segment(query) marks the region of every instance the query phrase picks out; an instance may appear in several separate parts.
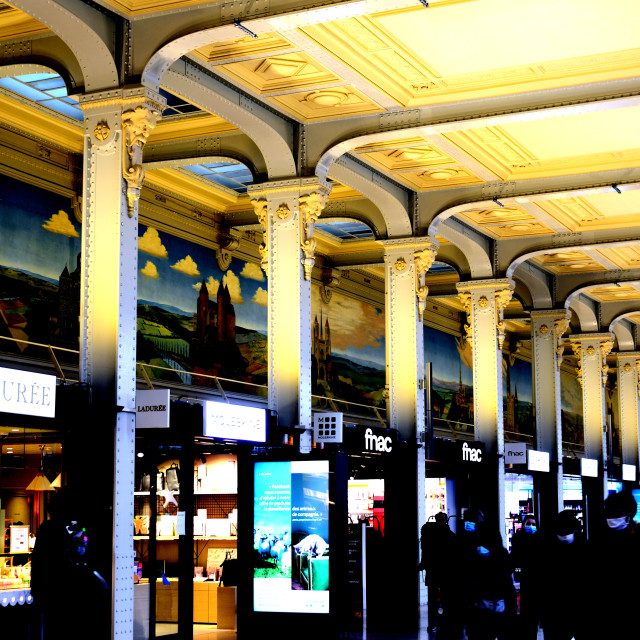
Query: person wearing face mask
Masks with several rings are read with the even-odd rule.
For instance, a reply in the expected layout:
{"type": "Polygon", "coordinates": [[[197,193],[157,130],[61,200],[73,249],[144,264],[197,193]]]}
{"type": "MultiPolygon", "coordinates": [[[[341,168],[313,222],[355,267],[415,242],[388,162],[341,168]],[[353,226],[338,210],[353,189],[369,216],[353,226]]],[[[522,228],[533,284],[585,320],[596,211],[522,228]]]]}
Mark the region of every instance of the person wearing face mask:
{"type": "Polygon", "coordinates": [[[462,613],[468,640],[502,640],[508,637],[511,632],[515,615],[516,596],[512,578],[512,571],[507,551],[504,547],[498,528],[486,522],[481,511],[469,509],[465,515],[461,537],[461,550],[460,557],[462,592],[462,613]]]}
{"type": "Polygon", "coordinates": [[[542,575],[540,571],[542,556],[542,537],[538,530],[536,518],[533,514],[526,514],[523,519],[522,526],[515,533],[512,539],[512,546],[510,556],[511,564],[520,586],[520,608],[517,620],[518,636],[524,640],[536,640],[540,618],[540,599],[542,575]]]}
{"type": "Polygon", "coordinates": [[[593,585],[587,568],[592,566],[592,562],[588,556],[586,542],[582,532],[582,527],[574,511],[568,509],[559,513],[556,517],[550,534],[543,547],[540,564],[542,579],[540,586],[539,609],[545,640],[584,640],[590,617],[585,614],[585,601],[593,585]]]}
{"type": "Polygon", "coordinates": [[[623,491],[612,494],[604,501],[604,523],[603,530],[592,546],[592,565],[597,573],[593,593],[592,606],[604,606],[607,616],[600,616],[593,628],[589,638],[631,638],[637,636],[637,609],[640,602],[640,583],[637,576],[637,565],[640,558],[640,531],[633,520],[637,510],[637,504],[630,491],[623,491]]]}

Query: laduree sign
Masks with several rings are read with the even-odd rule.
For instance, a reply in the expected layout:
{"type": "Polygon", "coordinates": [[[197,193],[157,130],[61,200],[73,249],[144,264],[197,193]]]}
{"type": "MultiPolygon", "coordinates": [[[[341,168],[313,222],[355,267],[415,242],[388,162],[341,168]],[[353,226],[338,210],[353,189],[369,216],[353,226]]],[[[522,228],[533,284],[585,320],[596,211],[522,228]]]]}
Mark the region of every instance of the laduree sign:
{"type": "Polygon", "coordinates": [[[170,424],[169,420],[170,398],[168,389],[163,389],[159,390],[136,390],[136,428],[169,428],[170,424]]]}
{"type": "Polygon", "coordinates": [[[0,412],[46,417],[55,417],[56,378],[55,376],[5,368],[0,368],[0,412]]]}
{"type": "Polygon", "coordinates": [[[204,401],[204,435],[209,437],[254,442],[266,442],[266,409],[213,401],[204,401]]]}

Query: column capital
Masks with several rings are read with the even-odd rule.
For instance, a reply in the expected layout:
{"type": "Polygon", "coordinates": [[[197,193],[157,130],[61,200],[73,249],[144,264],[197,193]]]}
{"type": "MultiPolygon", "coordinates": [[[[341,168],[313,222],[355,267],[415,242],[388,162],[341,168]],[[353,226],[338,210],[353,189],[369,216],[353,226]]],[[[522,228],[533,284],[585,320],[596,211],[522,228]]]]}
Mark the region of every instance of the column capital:
{"type": "Polygon", "coordinates": [[[626,360],[636,360],[640,359],[640,351],[619,351],[617,352],[613,352],[613,354],[616,358],[618,362],[626,360]]]}
{"type": "Polygon", "coordinates": [[[436,251],[439,249],[439,242],[434,238],[430,236],[422,236],[418,237],[410,237],[381,239],[376,241],[384,247],[385,255],[394,249],[412,251],[425,251],[423,250],[436,251]]]}
{"type": "Polygon", "coordinates": [[[275,198],[279,196],[308,195],[315,191],[320,195],[325,195],[327,198],[331,192],[331,185],[326,179],[317,177],[310,177],[308,178],[293,178],[289,179],[272,181],[256,184],[248,185],[247,192],[252,200],[266,199],[271,197],[275,198]]]}
{"type": "Polygon", "coordinates": [[[598,355],[602,360],[601,370],[602,374],[602,384],[606,384],[609,368],[606,361],[607,355],[610,353],[614,343],[612,333],[585,333],[583,334],[576,334],[569,337],[570,343],[573,351],[578,360],[578,366],[576,370],[579,383],[583,386],[583,363],[584,357],[594,357],[598,355]],[[595,353],[599,349],[599,354],[595,353]]]}
{"type": "Polygon", "coordinates": [[[557,367],[560,367],[564,355],[563,334],[569,329],[570,313],[567,309],[561,309],[557,310],[551,309],[549,310],[533,310],[530,312],[531,324],[531,333],[532,339],[536,340],[555,339],[556,343],[556,357],[557,367]]]}

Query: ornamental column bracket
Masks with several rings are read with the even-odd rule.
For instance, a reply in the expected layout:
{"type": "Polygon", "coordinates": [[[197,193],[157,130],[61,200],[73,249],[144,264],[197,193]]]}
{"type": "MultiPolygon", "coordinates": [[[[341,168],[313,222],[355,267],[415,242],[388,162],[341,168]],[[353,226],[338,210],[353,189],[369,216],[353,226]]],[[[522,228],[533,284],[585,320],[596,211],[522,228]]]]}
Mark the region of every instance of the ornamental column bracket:
{"type": "Polygon", "coordinates": [[[542,337],[549,335],[555,336],[556,344],[555,348],[557,368],[559,369],[563,360],[564,352],[563,336],[569,328],[570,318],[570,312],[566,310],[531,310],[531,317],[539,319],[541,323],[537,330],[542,337]],[[551,326],[553,322],[553,334],[551,326]]]}
{"type": "Polygon", "coordinates": [[[299,204],[302,224],[301,229],[301,249],[304,255],[302,262],[304,269],[304,276],[306,280],[310,280],[313,266],[315,262],[315,251],[317,246],[317,242],[313,235],[314,225],[317,221],[328,199],[329,191],[315,191],[309,194],[301,196],[299,200],[299,204]]]}
{"type": "Polygon", "coordinates": [[[607,361],[607,356],[611,352],[613,345],[613,339],[610,333],[594,334],[581,334],[570,337],[570,342],[574,355],[578,361],[578,366],[575,368],[578,380],[582,388],[584,388],[583,373],[583,361],[584,355],[592,356],[596,353],[596,348],[593,344],[589,344],[584,348],[582,343],[586,341],[597,342],[599,346],[602,361],[600,366],[603,386],[606,385],[609,368],[607,361]]]}
{"type": "MultiPolygon", "coordinates": [[[[439,247],[439,242],[431,237],[427,236],[425,237],[407,238],[397,238],[377,241],[387,248],[399,248],[414,249],[415,287],[417,301],[420,321],[423,321],[423,314],[426,307],[426,301],[428,294],[428,288],[426,285],[426,275],[434,261],[439,247]]],[[[396,261],[395,268],[398,272],[404,271],[408,266],[405,260],[401,257],[396,261]]]]}
{"type": "MultiPolygon", "coordinates": [[[[249,189],[251,196],[251,201],[263,231],[263,242],[259,248],[262,267],[268,277],[268,262],[269,230],[268,207],[270,201],[272,205],[277,198],[278,193],[289,195],[296,188],[299,192],[297,205],[299,210],[301,263],[304,267],[304,279],[310,281],[313,267],[315,263],[315,253],[317,246],[317,241],[313,236],[314,226],[321,214],[331,191],[331,184],[317,178],[302,178],[272,182],[254,186],[249,189]]],[[[275,215],[282,222],[298,219],[297,212],[292,212],[288,204],[282,202],[275,208],[275,215]]]]}
{"type": "MultiPolygon", "coordinates": [[[[494,289],[493,293],[495,297],[495,323],[498,334],[498,345],[501,350],[505,339],[505,330],[504,311],[512,297],[515,284],[509,279],[496,279],[492,280],[481,280],[457,283],[458,294],[467,315],[468,323],[464,325],[467,340],[471,345],[473,341],[473,324],[472,291],[494,289]]],[[[484,309],[488,307],[490,303],[488,296],[483,293],[476,301],[479,308],[484,309]]]]}

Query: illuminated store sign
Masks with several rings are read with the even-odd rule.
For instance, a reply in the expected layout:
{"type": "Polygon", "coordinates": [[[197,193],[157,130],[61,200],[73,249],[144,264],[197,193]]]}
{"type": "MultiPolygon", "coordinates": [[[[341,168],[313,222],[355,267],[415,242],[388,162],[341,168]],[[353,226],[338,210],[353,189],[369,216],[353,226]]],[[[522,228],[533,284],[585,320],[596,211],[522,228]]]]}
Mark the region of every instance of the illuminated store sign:
{"type": "Polygon", "coordinates": [[[365,445],[364,450],[382,453],[390,453],[392,450],[392,437],[380,435],[376,436],[371,428],[367,428],[364,437],[365,445]]]}
{"type": "Polygon", "coordinates": [[[622,464],[622,477],[623,481],[632,481],[632,482],[636,480],[636,466],[631,464],[622,464]]]}
{"type": "Polygon", "coordinates": [[[4,368],[0,368],[0,411],[10,413],[46,417],[55,417],[56,376],[54,376],[4,368]]]}
{"type": "Polygon", "coordinates": [[[549,472],[550,468],[550,457],[548,452],[529,450],[528,453],[528,469],[532,471],[549,472]]]}
{"type": "Polygon", "coordinates": [[[206,400],[204,404],[204,436],[232,440],[237,440],[255,442],[266,442],[266,409],[251,407],[206,400]]]}
{"type": "Polygon", "coordinates": [[[581,475],[589,477],[598,477],[598,459],[581,458],[581,475]]]}
{"type": "Polygon", "coordinates": [[[461,446],[461,459],[463,462],[478,463],[482,462],[484,453],[484,443],[480,442],[463,442],[461,446]]]}

